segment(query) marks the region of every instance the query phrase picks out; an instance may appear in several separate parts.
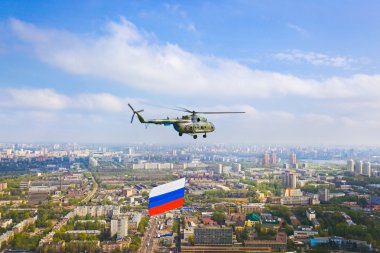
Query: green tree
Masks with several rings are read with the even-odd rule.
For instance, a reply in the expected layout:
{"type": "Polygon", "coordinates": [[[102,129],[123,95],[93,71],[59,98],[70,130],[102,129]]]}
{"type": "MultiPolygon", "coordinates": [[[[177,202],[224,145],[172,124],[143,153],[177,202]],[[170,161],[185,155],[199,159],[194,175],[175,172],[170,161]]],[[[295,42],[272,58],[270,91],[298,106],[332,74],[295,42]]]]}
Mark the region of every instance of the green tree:
{"type": "Polygon", "coordinates": [[[237,232],[236,230],[236,234],[237,240],[238,242],[242,242],[248,239],[249,230],[246,226],[241,232],[237,232]]]}
{"type": "Polygon", "coordinates": [[[35,224],[31,224],[27,227],[26,231],[29,232],[34,232],[36,229],[36,225],[35,224]]]}
{"type": "Polygon", "coordinates": [[[189,235],[188,240],[188,242],[191,244],[189,245],[194,245],[194,235],[189,235]]]}
{"type": "Polygon", "coordinates": [[[144,233],[147,227],[149,222],[149,218],[145,217],[146,218],[142,218],[140,222],[138,227],[138,231],[141,233],[144,233]]]}
{"type": "Polygon", "coordinates": [[[225,222],[226,217],[225,213],[221,212],[213,212],[213,213],[211,218],[220,225],[223,225],[225,222]]]}
{"type": "Polygon", "coordinates": [[[129,248],[130,252],[138,252],[139,248],[140,250],[141,244],[141,238],[136,236],[132,236],[131,241],[129,248]]]}
{"type": "Polygon", "coordinates": [[[359,198],[357,202],[357,204],[361,206],[363,208],[367,206],[368,204],[367,200],[364,198],[359,198]]]}

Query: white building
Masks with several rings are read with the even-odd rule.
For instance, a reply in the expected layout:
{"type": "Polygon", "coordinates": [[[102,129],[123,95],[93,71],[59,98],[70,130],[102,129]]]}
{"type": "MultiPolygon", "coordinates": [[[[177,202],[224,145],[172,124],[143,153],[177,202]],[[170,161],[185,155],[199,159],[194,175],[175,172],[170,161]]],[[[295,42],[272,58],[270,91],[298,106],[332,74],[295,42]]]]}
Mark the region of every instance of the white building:
{"type": "Polygon", "coordinates": [[[351,159],[347,161],[347,171],[352,172],[354,172],[354,167],[355,163],[354,160],[351,159]]]}
{"type": "Polygon", "coordinates": [[[360,175],[362,174],[363,162],[360,160],[355,162],[354,171],[355,175],[358,176],[356,175],[360,175]]]}
{"type": "Polygon", "coordinates": [[[112,237],[117,234],[118,230],[118,220],[111,220],[111,224],[110,235],[112,237]]]}
{"type": "Polygon", "coordinates": [[[367,161],[368,162],[365,162],[363,166],[362,175],[366,176],[371,177],[371,163],[367,161]]]}
{"type": "Polygon", "coordinates": [[[12,224],[13,220],[11,219],[4,219],[6,220],[1,220],[0,223],[0,227],[4,228],[4,229],[8,227],[12,224]]]}
{"type": "Polygon", "coordinates": [[[98,166],[98,162],[94,157],[90,157],[89,159],[89,163],[90,167],[94,167],[98,166]]]}
{"type": "Polygon", "coordinates": [[[122,218],[119,221],[118,231],[117,236],[119,238],[123,238],[128,236],[128,218],[126,217],[122,218]]]}
{"type": "Polygon", "coordinates": [[[240,172],[241,170],[241,164],[239,163],[234,163],[233,166],[232,165],[234,171],[236,172],[240,172]]]}
{"type": "Polygon", "coordinates": [[[293,168],[297,163],[297,160],[296,155],[293,151],[289,156],[289,161],[290,165],[292,165],[293,168]]]}
{"type": "Polygon", "coordinates": [[[316,219],[316,213],[314,209],[308,208],[306,211],[306,215],[308,220],[311,221],[315,219],[316,219]]]}
{"type": "Polygon", "coordinates": [[[137,229],[142,217],[141,213],[134,213],[131,215],[128,225],[129,223],[129,229],[132,230],[137,230],[137,229]]]}
{"type": "Polygon", "coordinates": [[[311,231],[307,230],[295,230],[294,233],[294,237],[298,239],[303,239],[311,237],[316,236],[318,235],[318,231],[310,230],[311,231]]]}
{"type": "Polygon", "coordinates": [[[329,189],[325,188],[321,189],[320,189],[318,193],[319,196],[319,200],[325,202],[329,201],[330,197],[329,189]]]}

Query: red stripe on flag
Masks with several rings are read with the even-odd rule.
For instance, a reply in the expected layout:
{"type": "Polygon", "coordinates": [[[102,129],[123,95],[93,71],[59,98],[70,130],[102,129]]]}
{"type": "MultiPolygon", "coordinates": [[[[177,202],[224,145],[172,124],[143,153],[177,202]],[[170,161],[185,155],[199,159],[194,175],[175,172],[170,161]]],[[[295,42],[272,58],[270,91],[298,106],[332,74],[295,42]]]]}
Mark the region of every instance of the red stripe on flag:
{"type": "Polygon", "coordinates": [[[171,210],[175,209],[179,207],[182,207],[183,205],[184,198],[180,198],[175,200],[164,204],[159,206],[154,207],[149,209],[149,215],[151,216],[155,215],[171,210]]]}

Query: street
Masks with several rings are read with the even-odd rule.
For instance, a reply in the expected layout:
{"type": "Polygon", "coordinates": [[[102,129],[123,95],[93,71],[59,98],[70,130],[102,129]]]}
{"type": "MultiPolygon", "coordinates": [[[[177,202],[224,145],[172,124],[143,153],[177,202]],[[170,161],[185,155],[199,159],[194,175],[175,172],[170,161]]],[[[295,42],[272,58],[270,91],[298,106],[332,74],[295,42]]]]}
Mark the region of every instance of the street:
{"type": "Polygon", "coordinates": [[[156,219],[151,217],[150,221],[149,222],[149,226],[145,233],[144,237],[142,241],[141,248],[139,252],[141,253],[145,253],[154,252],[154,245],[155,247],[154,240],[153,240],[156,235],[156,234],[158,223],[156,219]]]}

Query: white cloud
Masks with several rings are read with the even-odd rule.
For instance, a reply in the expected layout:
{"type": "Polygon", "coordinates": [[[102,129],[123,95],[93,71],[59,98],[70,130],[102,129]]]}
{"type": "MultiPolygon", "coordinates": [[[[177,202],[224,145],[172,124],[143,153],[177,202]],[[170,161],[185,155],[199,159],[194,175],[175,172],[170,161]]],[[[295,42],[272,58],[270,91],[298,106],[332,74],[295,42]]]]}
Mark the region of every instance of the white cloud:
{"type": "Polygon", "coordinates": [[[39,111],[33,110],[28,113],[29,120],[32,119],[33,121],[45,124],[48,123],[53,123],[58,121],[59,117],[55,113],[47,111],[39,111]]]}
{"type": "Polygon", "coordinates": [[[188,17],[187,13],[183,10],[179,4],[173,4],[165,3],[164,5],[167,10],[172,14],[179,17],[180,20],[183,20],[176,26],[179,28],[193,33],[197,33],[197,30],[194,24],[192,23],[188,17]]]}
{"type": "Polygon", "coordinates": [[[182,29],[193,33],[197,33],[197,30],[194,24],[190,23],[186,23],[188,24],[179,24],[178,27],[182,29]]]}
{"type": "MultiPolygon", "coordinates": [[[[2,97],[0,105],[1,110],[0,117],[2,123],[1,130],[10,133],[1,140],[43,141],[48,140],[69,140],[98,142],[126,142],[146,140],[160,142],[163,138],[169,142],[177,142],[177,135],[171,127],[151,126],[147,131],[144,126],[136,122],[132,125],[128,124],[132,112],[125,106],[127,101],[132,103],[136,109],[146,109],[143,114],[146,118],[176,117],[186,113],[167,110],[156,107],[146,107],[140,100],[120,97],[105,93],[93,94],[89,93],[69,96],[50,90],[38,89],[32,90],[18,89],[6,90],[1,90],[2,97]],[[21,95],[31,96],[36,94],[47,94],[64,102],[62,106],[57,106],[57,100],[45,100],[44,104],[32,104],[21,95]],[[120,109],[126,111],[120,113],[120,109]]],[[[376,119],[380,114],[375,114],[370,117],[360,115],[355,117],[343,116],[336,116],[332,113],[325,114],[319,113],[292,113],[287,111],[269,110],[259,110],[248,104],[237,104],[228,106],[208,106],[201,108],[188,108],[204,111],[246,111],[246,114],[228,115],[204,115],[215,124],[217,131],[208,137],[208,142],[215,142],[223,140],[223,142],[258,143],[303,144],[307,143],[320,144],[348,143],[355,140],[356,143],[372,143],[374,139],[380,137],[378,130],[380,124],[376,119]]],[[[191,138],[184,137],[184,141],[191,141],[191,138]]],[[[38,95],[40,99],[47,99],[45,97],[38,95]]]]}
{"type": "Polygon", "coordinates": [[[57,93],[51,89],[1,89],[2,96],[1,94],[0,106],[7,107],[19,107],[23,108],[27,107],[31,109],[37,108],[51,110],[63,109],[68,106],[69,99],[65,96],[57,93]]]}
{"type": "Polygon", "coordinates": [[[310,34],[307,30],[303,28],[298,25],[293,24],[289,23],[285,25],[287,26],[287,27],[295,31],[305,37],[309,37],[310,35],[310,34]]]}
{"type": "Polygon", "coordinates": [[[304,119],[313,123],[320,124],[329,124],[334,122],[335,121],[334,118],[328,115],[320,114],[309,113],[303,116],[304,119]]]}
{"type": "Polygon", "coordinates": [[[279,60],[286,61],[304,63],[306,63],[318,66],[344,67],[348,67],[356,61],[348,57],[338,56],[329,56],[325,54],[318,53],[312,52],[305,52],[298,50],[288,50],[287,52],[283,52],[275,54],[274,57],[279,60]]]}
{"type": "Polygon", "coordinates": [[[82,94],[78,95],[75,99],[74,106],[77,107],[92,110],[113,111],[119,112],[124,110],[126,109],[127,99],[120,98],[110,94],[104,93],[100,93],[102,94],[82,94]]]}
{"type": "MultiPolygon", "coordinates": [[[[59,93],[52,89],[0,89],[1,93],[0,108],[13,109],[20,109],[26,111],[34,115],[38,118],[45,119],[53,119],[54,111],[70,111],[69,117],[81,117],[82,113],[88,117],[88,112],[98,112],[102,113],[115,112],[131,112],[127,104],[131,103],[136,110],[145,109],[143,116],[152,116],[158,118],[165,116],[161,116],[169,113],[172,117],[187,114],[184,112],[178,112],[168,108],[146,104],[146,101],[132,98],[120,97],[107,93],[83,93],[69,96],[64,94],[59,93]]],[[[246,112],[246,114],[220,114],[212,115],[212,118],[227,118],[239,116],[248,119],[270,119],[274,118],[290,120],[297,119],[294,114],[284,111],[260,111],[248,104],[237,104],[228,106],[224,105],[211,106],[200,108],[192,108],[188,106],[182,106],[191,110],[218,112],[239,111],[246,112]]],[[[101,121],[101,119],[94,117],[94,119],[101,121]]]]}
{"type": "Polygon", "coordinates": [[[58,93],[54,90],[50,89],[15,89],[0,89],[1,93],[0,100],[0,107],[7,108],[18,108],[32,110],[36,109],[49,111],[64,110],[83,110],[107,112],[119,112],[127,110],[127,104],[128,102],[139,105],[141,101],[136,99],[119,97],[106,93],[84,93],[70,96],[58,93]]]}
{"type": "MultiPolygon", "coordinates": [[[[321,81],[310,79],[304,79],[291,75],[267,71],[255,70],[232,60],[193,54],[182,49],[176,45],[170,44],[162,45],[151,43],[147,37],[130,22],[122,18],[120,22],[110,22],[107,27],[107,34],[97,38],[85,37],[62,31],[38,28],[33,25],[14,19],[9,22],[14,33],[21,39],[30,43],[37,55],[41,60],[64,70],[70,73],[100,77],[153,93],[186,97],[199,97],[210,96],[222,98],[235,96],[252,98],[294,95],[315,98],[353,98],[361,96],[375,97],[380,95],[380,75],[354,75],[346,78],[332,77],[321,81]]],[[[330,57],[325,55],[310,53],[295,52],[277,55],[278,58],[292,60],[298,59],[311,62],[315,64],[328,64],[332,66],[343,66],[349,64],[350,59],[342,57],[330,57]]]]}

